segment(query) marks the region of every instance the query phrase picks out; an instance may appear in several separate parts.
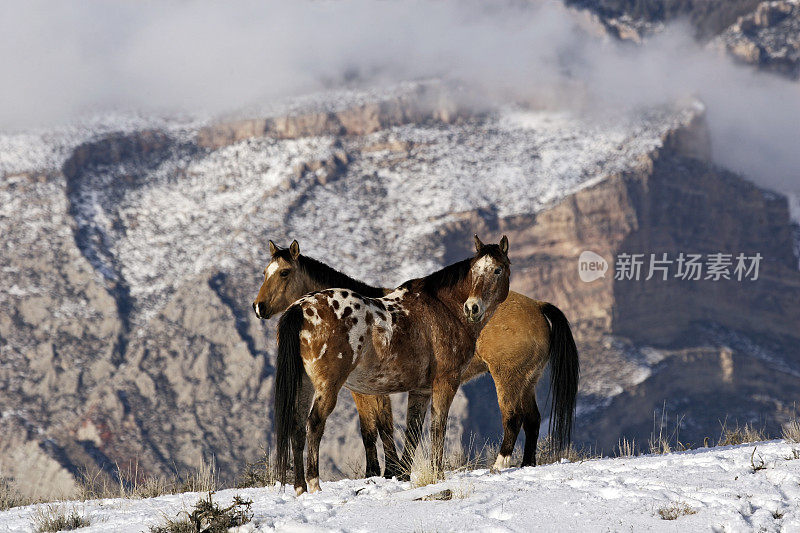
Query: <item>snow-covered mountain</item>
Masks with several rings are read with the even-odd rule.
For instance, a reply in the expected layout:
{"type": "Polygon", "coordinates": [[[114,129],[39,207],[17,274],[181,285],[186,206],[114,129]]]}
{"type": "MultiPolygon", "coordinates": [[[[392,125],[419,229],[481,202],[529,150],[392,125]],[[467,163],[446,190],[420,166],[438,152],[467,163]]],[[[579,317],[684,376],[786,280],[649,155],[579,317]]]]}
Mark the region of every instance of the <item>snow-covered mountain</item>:
{"type": "MultiPolygon", "coordinates": [[[[392,286],[469,254],[471,232],[493,239],[510,235],[515,290],[559,304],[574,323],[584,367],[577,431],[580,440],[609,449],[622,434],[644,440],[657,407],[685,416],[691,438],[714,434],[725,415],[779,426],[799,365],[787,339],[796,334],[798,277],[786,201],[708,163],[709,147],[700,103],[588,115],[518,106],[475,110],[451,86],[428,80],[363,91],[334,91],[295,99],[226,119],[104,117],[73,128],[0,136],[0,229],[3,239],[0,273],[1,404],[0,470],[37,490],[69,491],[81,469],[107,469],[136,460],[146,472],[184,471],[214,457],[227,481],[270,440],[275,324],[258,322],[249,308],[267,257],[267,239],[285,244],[297,237],[302,251],[368,282],[392,286]],[[760,251],[767,257],[763,283],[751,285],[616,283],[611,276],[588,285],[577,276],[577,256],[586,248],[610,257],[622,251],[760,251]],[[692,377],[677,384],[667,376],[689,371],[692,377]],[[756,305],[758,321],[739,312],[756,305]],[[733,375],[720,371],[722,358],[734,367],[733,375]],[[720,390],[741,400],[724,404],[720,390]],[[765,378],[773,369],[785,369],[778,378],[765,378]]],[[[491,380],[485,377],[464,388],[455,401],[448,434],[451,441],[495,438],[500,428],[491,380]]],[[[362,458],[356,415],[345,393],[328,425],[322,456],[329,475],[362,458]]],[[[398,398],[395,418],[402,424],[402,399],[398,398]]]]}

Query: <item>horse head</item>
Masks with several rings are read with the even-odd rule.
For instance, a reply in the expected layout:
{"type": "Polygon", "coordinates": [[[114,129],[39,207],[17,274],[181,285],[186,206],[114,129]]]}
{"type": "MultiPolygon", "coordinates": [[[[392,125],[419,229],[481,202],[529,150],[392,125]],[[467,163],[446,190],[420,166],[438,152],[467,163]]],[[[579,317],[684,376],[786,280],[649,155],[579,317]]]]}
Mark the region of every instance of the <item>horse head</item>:
{"type": "Polygon", "coordinates": [[[483,244],[475,234],[476,254],[471,261],[468,279],[469,285],[469,294],[463,306],[463,310],[467,319],[471,323],[478,323],[491,317],[496,307],[507,298],[509,290],[510,264],[508,257],[508,238],[504,235],[499,244],[483,244]]]}
{"type": "Polygon", "coordinates": [[[308,291],[304,276],[299,267],[299,260],[300,254],[298,241],[294,240],[288,248],[279,248],[274,242],[269,240],[270,260],[263,272],[264,279],[256,298],[253,303],[253,308],[257,317],[263,320],[269,319],[272,315],[282,312],[293,302],[308,291]]]}

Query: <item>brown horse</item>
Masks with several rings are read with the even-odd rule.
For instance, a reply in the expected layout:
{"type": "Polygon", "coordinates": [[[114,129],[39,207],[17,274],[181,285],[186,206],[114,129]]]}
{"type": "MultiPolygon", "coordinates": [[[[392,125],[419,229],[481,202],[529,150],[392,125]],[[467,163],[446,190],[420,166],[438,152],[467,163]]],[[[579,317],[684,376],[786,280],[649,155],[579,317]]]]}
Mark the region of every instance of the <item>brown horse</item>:
{"type": "Polygon", "coordinates": [[[431,404],[431,445],[434,465],[441,470],[447,417],[451,403],[461,381],[462,373],[472,359],[479,334],[498,306],[508,296],[510,265],[507,255],[508,241],[504,235],[499,245],[485,245],[476,237],[475,257],[458,262],[428,276],[408,281],[382,298],[370,298],[346,289],[329,289],[305,296],[289,307],[279,321],[275,392],[276,434],[276,466],[281,482],[285,482],[290,452],[294,456],[295,486],[297,494],[319,491],[318,466],[319,446],[327,418],[335,406],[340,389],[344,386],[361,394],[386,394],[409,391],[409,419],[405,436],[408,444],[421,430],[426,411],[416,406],[431,404]],[[303,452],[308,431],[308,487],[303,470],[303,452]]]}
{"type": "MultiPolygon", "coordinates": [[[[524,429],[526,435],[522,466],[536,465],[536,452],[541,416],[536,402],[535,388],[548,361],[551,367],[550,384],[552,407],[550,430],[555,446],[560,449],[569,444],[577,389],[579,365],[578,355],[568,321],[558,308],[549,303],[534,300],[512,291],[482,331],[478,341],[476,355],[462,375],[463,383],[489,370],[495,383],[504,431],[504,435],[495,466],[500,469],[508,466],[520,429],[524,429]]],[[[335,287],[351,289],[363,295],[378,297],[390,290],[370,286],[347,276],[312,258],[300,254],[296,239],[288,249],[279,248],[270,240],[270,262],[265,272],[265,280],[253,305],[257,317],[264,319],[282,311],[303,294],[335,287]]],[[[378,435],[382,441],[386,458],[385,477],[400,474],[394,440],[391,404],[388,396],[363,395],[352,392],[358,412],[366,455],[366,477],[380,475],[376,444],[378,435]]]]}

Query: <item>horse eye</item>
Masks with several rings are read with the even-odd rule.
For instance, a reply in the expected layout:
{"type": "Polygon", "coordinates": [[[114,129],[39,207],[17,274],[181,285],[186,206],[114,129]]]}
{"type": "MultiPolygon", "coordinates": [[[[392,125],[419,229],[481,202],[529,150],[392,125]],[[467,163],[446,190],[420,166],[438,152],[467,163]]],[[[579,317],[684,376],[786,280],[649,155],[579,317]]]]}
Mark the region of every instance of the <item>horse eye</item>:
{"type": "Polygon", "coordinates": [[[289,277],[290,271],[289,269],[285,269],[280,272],[280,276],[283,278],[289,277]]]}
{"type": "Polygon", "coordinates": [[[494,272],[495,275],[500,275],[502,273],[502,269],[500,268],[496,268],[494,272]]]}

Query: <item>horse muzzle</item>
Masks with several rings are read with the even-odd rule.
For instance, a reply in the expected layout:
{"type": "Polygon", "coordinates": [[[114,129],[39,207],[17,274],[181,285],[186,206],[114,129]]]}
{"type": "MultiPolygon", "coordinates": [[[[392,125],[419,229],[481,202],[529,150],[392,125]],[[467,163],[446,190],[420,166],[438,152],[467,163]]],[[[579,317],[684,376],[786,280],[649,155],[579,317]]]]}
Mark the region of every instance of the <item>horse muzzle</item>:
{"type": "Polygon", "coordinates": [[[478,298],[470,298],[465,302],[463,310],[469,323],[478,323],[484,318],[485,312],[485,307],[482,300],[478,298]]]}
{"type": "Polygon", "coordinates": [[[270,319],[271,315],[265,302],[254,302],[253,307],[256,317],[262,320],[270,319]]]}

